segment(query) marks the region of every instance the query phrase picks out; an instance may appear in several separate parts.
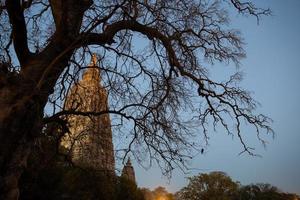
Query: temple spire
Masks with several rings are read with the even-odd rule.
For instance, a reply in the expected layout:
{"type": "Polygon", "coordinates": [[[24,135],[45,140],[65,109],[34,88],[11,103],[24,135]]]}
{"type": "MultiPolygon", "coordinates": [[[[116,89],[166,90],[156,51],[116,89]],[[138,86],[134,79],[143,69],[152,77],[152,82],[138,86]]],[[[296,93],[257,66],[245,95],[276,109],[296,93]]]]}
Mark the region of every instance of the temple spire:
{"type": "Polygon", "coordinates": [[[126,164],[123,169],[122,171],[122,175],[121,176],[127,179],[136,184],[135,173],[134,169],[131,162],[130,157],[129,157],[126,164]]]}
{"type": "Polygon", "coordinates": [[[97,60],[97,55],[94,53],[93,52],[91,59],[90,65],[88,66],[97,66],[98,58],[97,60]]]}
{"type": "Polygon", "coordinates": [[[83,74],[82,79],[85,81],[93,81],[93,80],[97,82],[100,82],[101,77],[100,76],[100,70],[98,64],[98,59],[96,54],[94,53],[93,52],[90,63],[88,66],[89,67],[83,74]]]}
{"type": "MultiPolygon", "coordinates": [[[[111,174],[114,174],[115,165],[114,156],[112,137],[111,123],[109,114],[107,113],[101,115],[91,115],[87,116],[81,115],[67,115],[68,125],[70,133],[65,135],[62,140],[61,144],[70,154],[73,163],[83,168],[90,168],[111,174]]],[[[108,97],[106,89],[100,85],[100,72],[96,54],[92,55],[90,63],[84,71],[82,79],[71,87],[66,98],[65,105],[65,110],[76,110],[84,113],[89,112],[94,112],[96,113],[108,110],[108,97]]]]}
{"type": "Polygon", "coordinates": [[[132,166],[130,156],[127,161],[126,166],[132,166]]]}

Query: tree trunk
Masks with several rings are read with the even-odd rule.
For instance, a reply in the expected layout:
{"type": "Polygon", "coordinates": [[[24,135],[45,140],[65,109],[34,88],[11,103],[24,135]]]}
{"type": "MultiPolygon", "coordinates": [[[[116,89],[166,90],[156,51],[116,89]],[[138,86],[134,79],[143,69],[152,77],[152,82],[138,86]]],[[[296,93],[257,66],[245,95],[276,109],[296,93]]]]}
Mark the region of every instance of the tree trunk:
{"type": "Polygon", "coordinates": [[[18,183],[19,179],[22,174],[25,167],[26,167],[26,163],[30,150],[31,143],[29,142],[26,144],[22,144],[18,146],[16,150],[12,153],[12,157],[8,162],[4,168],[4,173],[1,178],[1,194],[0,198],[2,199],[9,200],[15,200],[19,198],[19,190],[18,183]]]}
{"type": "Polygon", "coordinates": [[[92,0],[82,0],[75,3],[70,0],[67,1],[51,0],[51,9],[53,12],[56,25],[56,30],[51,40],[45,49],[38,54],[30,54],[30,56],[24,56],[24,51],[20,51],[19,45],[29,51],[23,41],[20,40],[18,29],[23,22],[19,17],[23,15],[15,11],[16,3],[11,3],[8,10],[12,25],[19,23],[13,27],[13,38],[15,47],[21,66],[21,73],[10,72],[4,64],[0,62],[0,199],[13,200],[18,199],[19,195],[18,182],[21,175],[27,163],[27,159],[30,152],[35,141],[41,132],[43,126],[42,121],[44,108],[47,102],[48,97],[53,91],[54,86],[60,75],[68,64],[68,62],[77,44],[74,43],[79,34],[80,29],[84,12],[92,4],[92,0]]]}
{"type": "Polygon", "coordinates": [[[33,89],[30,85],[18,80],[20,76],[10,74],[6,80],[0,80],[0,156],[0,199],[11,200],[18,199],[19,195],[18,181],[27,163],[27,159],[30,153],[31,148],[35,139],[42,130],[42,125],[43,109],[46,103],[46,99],[34,94],[33,89]],[[14,79],[12,82],[8,79],[14,79]]]}

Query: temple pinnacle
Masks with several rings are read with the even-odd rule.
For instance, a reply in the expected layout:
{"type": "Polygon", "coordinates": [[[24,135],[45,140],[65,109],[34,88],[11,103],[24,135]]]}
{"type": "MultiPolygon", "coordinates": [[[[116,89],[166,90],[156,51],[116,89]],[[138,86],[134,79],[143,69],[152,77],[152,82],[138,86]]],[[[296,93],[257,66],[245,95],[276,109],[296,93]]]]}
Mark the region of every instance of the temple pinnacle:
{"type": "Polygon", "coordinates": [[[94,53],[93,52],[91,59],[90,66],[97,66],[98,58],[97,60],[97,55],[94,53]]]}
{"type": "Polygon", "coordinates": [[[93,53],[91,59],[90,64],[87,66],[89,67],[83,74],[83,80],[92,81],[92,80],[96,82],[99,82],[101,78],[100,75],[100,70],[98,65],[98,61],[97,54],[93,53]]]}
{"type": "Polygon", "coordinates": [[[131,161],[130,157],[129,157],[126,164],[127,166],[131,166],[132,164],[131,165],[131,161]]]}

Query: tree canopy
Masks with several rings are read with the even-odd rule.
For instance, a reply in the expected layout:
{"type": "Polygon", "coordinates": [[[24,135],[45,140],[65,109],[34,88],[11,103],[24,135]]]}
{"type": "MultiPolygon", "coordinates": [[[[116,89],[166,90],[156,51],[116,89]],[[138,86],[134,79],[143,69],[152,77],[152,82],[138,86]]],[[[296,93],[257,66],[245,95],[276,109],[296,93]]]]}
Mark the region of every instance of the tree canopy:
{"type": "Polygon", "coordinates": [[[212,172],[207,174],[203,173],[189,178],[189,182],[187,186],[182,188],[179,192],[176,193],[176,199],[181,200],[270,200],[295,200],[300,199],[299,195],[288,193],[284,193],[276,187],[271,185],[272,184],[261,183],[246,185],[242,185],[238,182],[233,181],[226,173],[222,172],[212,172]]]}
{"type": "Polygon", "coordinates": [[[184,200],[230,200],[235,199],[239,185],[239,184],[233,181],[229,176],[222,172],[212,172],[208,174],[200,174],[196,176],[189,178],[189,184],[177,193],[177,198],[184,200]]]}

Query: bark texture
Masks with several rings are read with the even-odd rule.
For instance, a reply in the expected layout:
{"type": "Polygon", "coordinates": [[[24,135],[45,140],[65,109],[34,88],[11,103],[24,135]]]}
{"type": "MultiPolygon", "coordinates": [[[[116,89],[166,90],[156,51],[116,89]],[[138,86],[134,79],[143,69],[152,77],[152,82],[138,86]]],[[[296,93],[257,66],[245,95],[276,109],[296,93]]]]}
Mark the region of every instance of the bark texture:
{"type": "Polygon", "coordinates": [[[56,81],[66,66],[75,48],[71,48],[79,33],[80,28],[84,11],[91,5],[91,1],[83,0],[74,2],[73,0],[62,1],[51,0],[51,7],[56,25],[56,30],[48,45],[42,52],[34,54],[30,52],[27,43],[27,33],[22,6],[20,1],[6,1],[6,6],[12,28],[12,37],[16,53],[20,62],[21,72],[12,72],[8,70],[8,64],[2,63],[0,67],[0,148],[0,199],[14,200],[19,198],[18,181],[27,163],[27,159],[34,142],[40,135],[43,125],[43,113],[48,97],[53,91],[56,81]]]}
{"type": "Polygon", "coordinates": [[[0,93],[0,140],[1,141],[0,148],[0,182],[1,190],[0,194],[2,194],[1,199],[18,199],[19,194],[18,189],[18,181],[26,165],[27,158],[30,152],[31,147],[34,140],[38,135],[37,133],[40,133],[42,125],[43,109],[47,98],[32,93],[32,85],[29,83],[21,79],[19,75],[12,73],[8,73],[4,74],[2,73],[0,93]]]}

